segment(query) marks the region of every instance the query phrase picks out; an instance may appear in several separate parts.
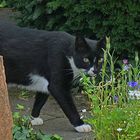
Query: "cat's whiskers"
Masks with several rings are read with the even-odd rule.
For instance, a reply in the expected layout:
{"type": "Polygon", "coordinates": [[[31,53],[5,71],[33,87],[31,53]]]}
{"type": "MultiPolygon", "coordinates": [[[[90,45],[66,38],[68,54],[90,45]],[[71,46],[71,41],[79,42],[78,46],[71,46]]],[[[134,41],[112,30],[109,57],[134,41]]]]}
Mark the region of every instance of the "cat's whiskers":
{"type": "Polygon", "coordinates": [[[73,82],[79,78],[80,78],[81,75],[80,74],[78,75],[77,76],[73,78],[72,82],[73,82]]]}
{"type": "MultiPolygon", "coordinates": [[[[65,70],[70,72],[66,73],[68,74],[73,74],[75,73],[71,70],[73,69],[64,69],[65,72],[65,70]]],[[[80,77],[81,74],[80,73],[78,74],[75,76],[74,75],[73,81],[80,77]]]]}

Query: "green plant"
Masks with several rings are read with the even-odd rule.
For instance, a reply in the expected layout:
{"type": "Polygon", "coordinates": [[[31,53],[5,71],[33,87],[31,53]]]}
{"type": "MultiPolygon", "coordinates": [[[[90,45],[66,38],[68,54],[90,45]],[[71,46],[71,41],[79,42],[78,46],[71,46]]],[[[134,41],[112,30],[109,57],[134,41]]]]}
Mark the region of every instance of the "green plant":
{"type": "Polygon", "coordinates": [[[34,95],[30,93],[26,90],[22,90],[24,89],[20,90],[19,96],[17,96],[21,99],[26,100],[30,97],[34,95]]]}
{"type": "Polygon", "coordinates": [[[0,8],[6,7],[6,5],[7,5],[5,0],[0,0],[0,8]]]}
{"type": "Polygon", "coordinates": [[[132,100],[132,98],[128,95],[130,89],[129,85],[131,85],[131,88],[138,86],[137,87],[136,91],[139,93],[140,89],[138,85],[140,85],[140,74],[139,67],[140,65],[137,52],[136,54],[135,61],[136,59],[136,64],[132,66],[127,70],[123,70],[124,66],[122,64],[122,69],[120,72],[116,73],[115,71],[113,57],[109,52],[110,48],[110,41],[111,40],[107,39],[106,51],[104,51],[104,63],[102,68],[101,79],[100,77],[101,80],[97,82],[96,77],[90,78],[84,75],[83,76],[82,82],[84,85],[84,91],[88,97],[91,103],[91,114],[93,118],[87,120],[89,123],[93,125],[93,130],[95,131],[96,137],[97,140],[125,140],[123,139],[132,140],[138,140],[140,137],[140,123],[139,125],[140,117],[140,103],[137,99],[132,100]],[[108,74],[107,67],[108,63],[109,64],[111,69],[108,74]],[[129,80],[131,84],[128,85],[129,80]],[[131,82],[134,80],[135,82],[131,82]]]}
{"type": "Polygon", "coordinates": [[[24,110],[24,106],[23,106],[19,104],[18,103],[17,108],[20,111],[18,112],[14,112],[13,115],[14,126],[13,127],[13,140],[61,140],[63,139],[59,136],[57,135],[56,134],[52,136],[53,135],[47,135],[40,131],[36,132],[33,128],[30,122],[31,118],[30,117],[25,115],[20,115],[22,114],[22,110],[24,110]]]}

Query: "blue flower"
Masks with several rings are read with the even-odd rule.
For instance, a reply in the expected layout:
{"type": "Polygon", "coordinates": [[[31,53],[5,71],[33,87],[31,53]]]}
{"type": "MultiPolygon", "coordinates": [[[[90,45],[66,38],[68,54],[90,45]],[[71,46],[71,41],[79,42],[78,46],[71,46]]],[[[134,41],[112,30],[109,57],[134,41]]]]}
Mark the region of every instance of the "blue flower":
{"type": "Polygon", "coordinates": [[[114,103],[117,103],[119,99],[119,98],[116,94],[114,97],[114,103]]]}
{"type": "Polygon", "coordinates": [[[130,82],[128,82],[128,86],[130,87],[134,87],[138,86],[138,82],[132,81],[130,82]]]}

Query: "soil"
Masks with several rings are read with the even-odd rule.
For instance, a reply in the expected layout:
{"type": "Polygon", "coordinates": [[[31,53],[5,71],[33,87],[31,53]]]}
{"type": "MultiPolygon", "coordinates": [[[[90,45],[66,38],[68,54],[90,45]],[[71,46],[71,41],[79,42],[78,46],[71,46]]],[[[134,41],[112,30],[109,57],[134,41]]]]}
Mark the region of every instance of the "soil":
{"type": "MultiPolygon", "coordinates": [[[[47,134],[57,134],[63,137],[64,140],[93,140],[94,138],[94,137],[93,133],[77,133],[73,128],[64,114],[56,102],[52,97],[50,97],[47,102],[42,109],[40,117],[42,117],[44,121],[44,123],[43,125],[34,127],[35,129],[40,130],[47,134]]],[[[27,98],[26,99],[21,97],[21,90],[15,89],[10,89],[9,92],[10,97],[9,95],[10,100],[11,108],[13,112],[16,111],[16,105],[19,104],[24,105],[25,107],[24,115],[25,114],[31,115],[30,114],[33,104],[34,100],[34,93],[33,93],[27,98]]],[[[76,101],[77,108],[79,112],[79,113],[85,116],[89,115],[89,113],[88,112],[84,113],[81,113],[81,109],[82,110],[87,108],[87,104],[85,104],[87,101],[83,95],[74,93],[74,98],[76,101]]],[[[15,21],[13,17],[14,16],[14,12],[11,10],[7,8],[1,8],[0,11],[0,20],[3,20],[7,22],[11,22],[11,23],[15,24],[15,21]]]]}

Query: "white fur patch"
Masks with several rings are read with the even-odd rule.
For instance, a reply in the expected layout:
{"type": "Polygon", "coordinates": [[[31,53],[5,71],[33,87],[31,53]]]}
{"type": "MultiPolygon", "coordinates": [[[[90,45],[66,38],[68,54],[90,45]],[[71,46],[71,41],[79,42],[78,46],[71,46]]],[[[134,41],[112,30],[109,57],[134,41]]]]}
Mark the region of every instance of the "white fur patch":
{"type": "Polygon", "coordinates": [[[43,125],[43,119],[38,117],[36,118],[32,118],[31,123],[33,125],[43,125]]]}
{"type": "Polygon", "coordinates": [[[92,130],[91,126],[87,124],[83,124],[83,125],[75,127],[74,127],[77,132],[88,132],[92,131],[92,130]]]}
{"type": "Polygon", "coordinates": [[[81,72],[86,70],[77,68],[72,57],[70,58],[68,58],[70,64],[73,71],[74,77],[78,77],[76,76],[80,75],[81,72]]]}
{"type": "Polygon", "coordinates": [[[29,74],[30,80],[31,80],[31,84],[27,86],[23,85],[12,84],[8,84],[8,87],[16,87],[29,90],[34,91],[42,92],[45,93],[49,93],[48,87],[49,83],[43,76],[33,74],[29,74]]]}
{"type": "Polygon", "coordinates": [[[30,78],[32,81],[32,83],[29,87],[30,90],[39,91],[43,92],[47,92],[48,94],[49,90],[48,92],[48,87],[49,83],[43,76],[30,74],[30,78]]]}
{"type": "Polygon", "coordinates": [[[87,72],[89,76],[95,76],[94,69],[94,67],[92,67],[87,71],[89,72],[87,72]]]}

